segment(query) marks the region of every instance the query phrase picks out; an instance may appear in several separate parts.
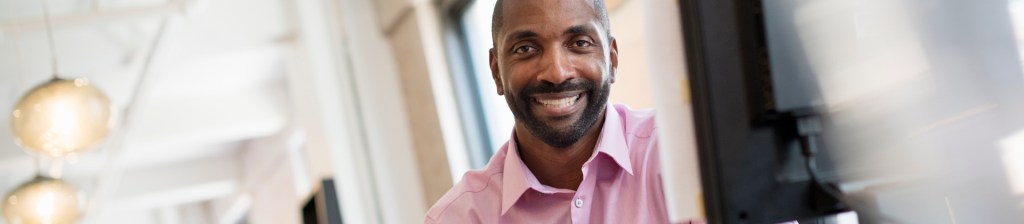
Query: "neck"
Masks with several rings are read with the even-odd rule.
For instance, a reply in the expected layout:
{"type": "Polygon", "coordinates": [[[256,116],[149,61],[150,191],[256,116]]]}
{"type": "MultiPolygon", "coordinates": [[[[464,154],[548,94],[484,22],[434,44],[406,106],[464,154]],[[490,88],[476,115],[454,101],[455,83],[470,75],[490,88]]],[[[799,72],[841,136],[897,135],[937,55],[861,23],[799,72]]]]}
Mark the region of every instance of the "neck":
{"type": "Polygon", "coordinates": [[[582,166],[592,155],[605,119],[605,114],[603,110],[597,122],[574,144],[564,148],[556,148],[549,145],[530,133],[521,123],[517,123],[515,127],[517,142],[520,156],[524,163],[542,184],[556,188],[576,190],[582,181],[582,166]]]}

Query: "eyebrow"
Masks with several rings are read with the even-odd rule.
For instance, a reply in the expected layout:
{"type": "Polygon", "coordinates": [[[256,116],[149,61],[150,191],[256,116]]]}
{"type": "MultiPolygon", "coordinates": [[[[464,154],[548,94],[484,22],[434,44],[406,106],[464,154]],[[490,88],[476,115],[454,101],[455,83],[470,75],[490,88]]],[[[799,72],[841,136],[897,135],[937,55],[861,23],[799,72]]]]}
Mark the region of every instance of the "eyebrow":
{"type": "Polygon", "coordinates": [[[517,40],[529,38],[538,37],[539,35],[538,33],[531,31],[525,30],[527,31],[517,31],[511,34],[510,36],[510,40],[517,40]]]}
{"type": "MultiPolygon", "coordinates": [[[[522,30],[520,31],[516,31],[509,35],[506,41],[512,41],[524,39],[531,38],[539,37],[540,35],[534,31],[526,30],[522,30]]],[[[593,32],[593,28],[583,25],[575,25],[570,27],[563,31],[563,35],[566,34],[585,34],[593,32]]]]}
{"type": "Polygon", "coordinates": [[[562,33],[565,34],[585,34],[590,33],[588,32],[593,30],[588,27],[583,25],[576,25],[568,28],[562,33]]]}

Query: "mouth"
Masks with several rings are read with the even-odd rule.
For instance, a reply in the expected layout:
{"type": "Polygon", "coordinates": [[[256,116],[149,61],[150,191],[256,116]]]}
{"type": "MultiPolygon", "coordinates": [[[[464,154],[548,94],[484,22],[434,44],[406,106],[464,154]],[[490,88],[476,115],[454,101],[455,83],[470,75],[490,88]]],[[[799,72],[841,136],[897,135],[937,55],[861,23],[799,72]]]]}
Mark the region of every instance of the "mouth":
{"type": "Polygon", "coordinates": [[[535,108],[534,112],[543,117],[549,117],[558,118],[573,114],[578,111],[582,107],[580,102],[587,96],[585,92],[581,91],[575,91],[573,92],[567,92],[547,94],[539,94],[531,97],[535,108]]]}

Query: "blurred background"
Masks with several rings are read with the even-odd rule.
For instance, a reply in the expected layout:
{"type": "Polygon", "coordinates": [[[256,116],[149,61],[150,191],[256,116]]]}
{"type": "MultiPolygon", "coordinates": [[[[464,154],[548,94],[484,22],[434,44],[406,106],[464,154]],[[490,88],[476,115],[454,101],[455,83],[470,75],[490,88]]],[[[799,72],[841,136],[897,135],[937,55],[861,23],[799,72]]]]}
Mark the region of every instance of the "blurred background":
{"type": "MultiPolygon", "coordinates": [[[[0,173],[0,193],[10,194],[38,174],[56,177],[75,187],[82,197],[80,223],[421,223],[427,209],[469,170],[482,167],[511,134],[513,119],[503,98],[496,94],[487,63],[493,0],[0,0],[0,173]],[[34,88],[52,79],[54,54],[59,79],[84,78],[108,97],[116,119],[111,133],[92,149],[54,159],[19,146],[11,125],[19,113],[15,104],[34,88]],[[47,24],[51,26],[55,54],[50,53],[47,24]]],[[[866,196],[883,215],[911,223],[967,223],[1016,223],[1024,203],[1024,118],[1020,118],[1022,79],[1020,44],[1024,43],[1024,0],[936,1],[779,0],[763,2],[765,37],[778,108],[814,107],[827,112],[830,122],[825,135],[839,169],[842,191],[866,196]]],[[[619,43],[620,63],[610,102],[656,109],[668,206],[674,221],[703,216],[703,203],[679,2],[675,0],[607,0],[612,34],[619,43]]],[[[855,214],[837,222],[857,223],[855,214]]]]}

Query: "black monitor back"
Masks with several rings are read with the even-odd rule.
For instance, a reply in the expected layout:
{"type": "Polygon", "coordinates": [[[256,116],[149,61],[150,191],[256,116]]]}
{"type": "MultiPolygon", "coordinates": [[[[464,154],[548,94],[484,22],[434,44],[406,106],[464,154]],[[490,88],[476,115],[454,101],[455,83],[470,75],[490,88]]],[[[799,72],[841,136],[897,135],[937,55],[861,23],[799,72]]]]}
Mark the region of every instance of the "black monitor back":
{"type": "MultiPolygon", "coordinates": [[[[785,221],[811,219],[843,211],[819,203],[823,198],[807,170],[801,148],[797,119],[804,116],[815,116],[815,108],[811,101],[818,92],[813,85],[801,85],[800,80],[782,81],[788,85],[779,86],[773,85],[786,77],[772,76],[771,71],[762,8],[759,0],[682,0],[681,4],[687,63],[690,81],[702,181],[707,219],[711,223],[776,223],[785,221]],[[788,102],[778,102],[782,97],[788,102]],[[777,92],[787,96],[776,96],[777,92]]],[[[819,182],[834,181],[832,164],[826,150],[816,156],[819,182]]]]}

